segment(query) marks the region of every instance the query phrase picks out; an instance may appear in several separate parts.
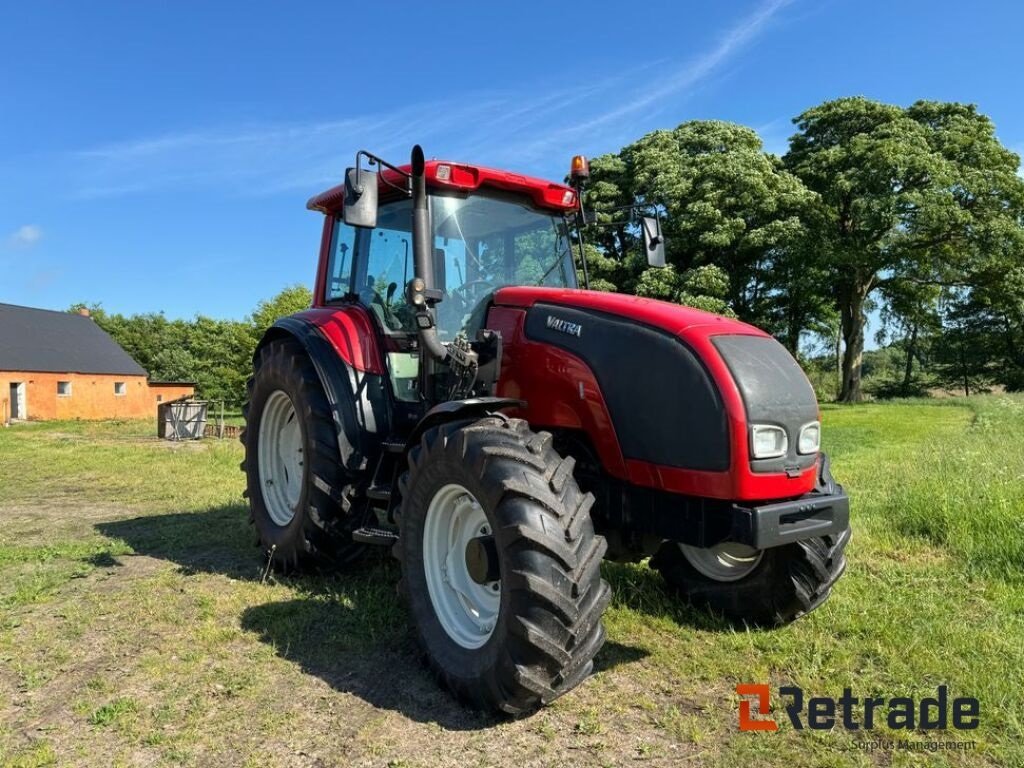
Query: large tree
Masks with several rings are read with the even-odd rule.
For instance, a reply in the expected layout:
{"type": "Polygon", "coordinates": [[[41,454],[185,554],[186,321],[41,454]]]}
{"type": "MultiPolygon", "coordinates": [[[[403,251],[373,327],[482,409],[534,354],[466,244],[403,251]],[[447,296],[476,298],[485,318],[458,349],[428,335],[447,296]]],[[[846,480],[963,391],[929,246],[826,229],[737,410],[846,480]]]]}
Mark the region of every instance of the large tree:
{"type": "Polygon", "coordinates": [[[764,323],[777,283],[772,279],[776,264],[790,254],[804,234],[803,214],[812,202],[812,196],[798,178],[786,171],[778,158],[765,152],[760,138],[752,128],[721,121],[689,121],[670,131],[655,131],[622,150],[635,199],[664,205],[666,215],[665,227],[669,260],[681,270],[713,264],[728,275],[727,299],[741,318],[764,323]]]}
{"type": "Polygon", "coordinates": [[[269,300],[263,300],[258,303],[250,318],[250,322],[254,336],[258,340],[269,327],[279,318],[307,309],[311,306],[313,297],[311,291],[307,286],[300,284],[295,284],[285,288],[269,300]]]}
{"type": "Polygon", "coordinates": [[[791,140],[784,164],[818,194],[813,236],[838,304],[844,345],[840,401],[853,402],[862,399],[861,372],[866,322],[865,309],[871,295],[888,283],[911,282],[948,286],[967,285],[978,264],[1019,234],[1024,185],[1016,174],[1020,159],[998,142],[991,121],[971,105],[922,102],[903,108],[858,97],[829,101],[796,117],[798,132],[791,140]]]}
{"type": "MultiPolygon", "coordinates": [[[[764,152],[761,140],[751,128],[720,121],[689,121],[672,130],[654,131],[624,148],[619,154],[594,157],[585,203],[600,224],[587,230],[587,240],[597,245],[604,259],[597,259],[594,272],[602,287],[614,286],[617,290],[662,298],[717,311],[728,311],[753,322],[770,323],[780,294],[787,294],[790,282],[777,279],[806,234],[802,218],[813,197],[796,177],[785,170],[778,158],[764,152]],[[663,275],[649,269],[639,256],[638,229],[629,225],[615,208],[631,204],[657,206],[663,215],[669,268],[663,275]]],[[[793,304],[803,320],[807,312],[793,304]]]]}

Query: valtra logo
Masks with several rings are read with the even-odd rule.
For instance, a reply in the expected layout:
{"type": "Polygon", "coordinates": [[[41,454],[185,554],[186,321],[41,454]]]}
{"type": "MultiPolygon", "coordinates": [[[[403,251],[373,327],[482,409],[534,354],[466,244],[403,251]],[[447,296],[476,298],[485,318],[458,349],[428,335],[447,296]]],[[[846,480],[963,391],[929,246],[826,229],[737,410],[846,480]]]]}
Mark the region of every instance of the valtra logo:
{"type": "Polygon", "coordinates": [[[546,324],[547,328],[578,337],[581,336],[582,324],[575,323],[553,316],[549,315],[546,320],[546,324]]]}

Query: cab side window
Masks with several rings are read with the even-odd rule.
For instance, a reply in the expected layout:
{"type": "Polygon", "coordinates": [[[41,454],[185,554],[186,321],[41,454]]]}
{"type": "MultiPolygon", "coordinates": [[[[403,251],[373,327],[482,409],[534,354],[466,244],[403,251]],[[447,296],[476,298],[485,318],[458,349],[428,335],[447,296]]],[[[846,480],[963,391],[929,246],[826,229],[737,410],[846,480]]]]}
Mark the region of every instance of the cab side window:
{"type": "Polygon", "coordinates": [[[367,234],[370,239],[366,274],[364,284],[356,286],[356,290],[365,304],[379,303],[382,299],[393,301],[401,301],[404,294],[404,287],[413,274],[410,232],[378,228],[367,234]]]}
{"type": "Polygon", "coordinates": [[[354,291],[360,302],[376,314],[386,332],[415,332],[414,314],[405,301],[405,287],[414,274],[411,230],[411,203],[405,200],[380,206],[376,228],[363,230],[357,234],[356,249],[359,254],[354,277],[354,291]]]}
{"type": "Polygon", "coordinates": [[[355,253],[355,229],[346,225],[341,218],[337,217],[334,222],[330,250],[326,290],[326,301],[339,300],[350,292],[352,269],[355,253]]]}

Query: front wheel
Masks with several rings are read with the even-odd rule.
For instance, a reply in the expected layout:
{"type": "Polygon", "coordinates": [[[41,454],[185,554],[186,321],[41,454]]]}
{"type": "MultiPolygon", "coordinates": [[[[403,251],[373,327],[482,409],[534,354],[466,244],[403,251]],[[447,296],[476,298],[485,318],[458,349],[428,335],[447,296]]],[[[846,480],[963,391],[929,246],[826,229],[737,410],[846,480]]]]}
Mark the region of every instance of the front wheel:
{"type": "Polygon", "coordinates": [[[605,637],[600,618],[611,594],[598,569],[606,547],[604,539],[595,535],[590,515],[593,498],[581,492],[573,477],[573,459],[560,457],[551,446],[551,435],[531,432],[524,421],[496,416],[474,421],[453,422],[428,430],[409,456],[409,470],[401,482],[400,539],[394,551],[402,563],[402,589],[414,622],[417,638],[438,678],[461,698],[477,707],[516,714],[530,711],[572,689],[588,676],[605,637]]]}
{"type": "Polygon", "coordinates": [[[668,584],[692,604],[709,608],[734,622],[758,626],[772,626],[788,623],[820,606],[828,597],[833,585],[843,572],[846,564],[844,552],[851,533],[848,527],[839,534],[812,538],[778,548],[759,550],[734,542],[724,542],[711,548],[699,548],[672,541],[665,541],[650,562],[651,567],[659,571],[668,584]]]}

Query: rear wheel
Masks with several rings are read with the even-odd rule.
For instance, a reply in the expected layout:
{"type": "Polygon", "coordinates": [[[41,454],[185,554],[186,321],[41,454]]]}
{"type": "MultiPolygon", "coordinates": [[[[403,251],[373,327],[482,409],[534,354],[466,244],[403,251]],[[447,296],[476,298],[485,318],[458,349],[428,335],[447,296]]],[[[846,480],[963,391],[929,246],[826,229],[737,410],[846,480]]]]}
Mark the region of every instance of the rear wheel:
{"type": "Polygon", "coordinates": [[[359,525],[348,501],[348,489],[357,480],[339,461],[338,438],[329,405],[316,371],[301,345],[289,339],[273,340],[259,351],[250,383],[250,400],[245,409],[246,427],[241,438],[247,452],[242,467],[246,473],[251,519],[259,535],[258,542],[281,570],[301,566],[343,566],[356,562],[365,551],[365,546],[351,541],[351,531],[359,525]]]}
{"type": "Polygon", "coordinates": [[[562,459],[551,447],[551,435],[531,433],[525,421],[495,417],[446,424],[427,431],[409,456],[409,472],[403,477],[399,541],[394,550],[402,563],[402,588],[414,622],[417,638],[434,672],[462,699],[481,708],[521,714],[556,699],[588,676],[605,636],[599,619],[611,595],[598,570],[606,545],[594,532],[590,514],[593,497],[580,491],[572,475],[573,459],[562,459]]]}
{"type": "Polygon", "coordinates": [[[850,537],[850,528],[837,535],[813,538],[778,548],[759,550],[734,542],[726,542],[711,548],[700,548],[670,541],[664,542],[649,564],[661,573],[668,584],[694,605],[707,607],[735,622],[765,626],[785,624],[815,609],[828,598],[832,586],[845,569],[844,549],[850,537]]]}

